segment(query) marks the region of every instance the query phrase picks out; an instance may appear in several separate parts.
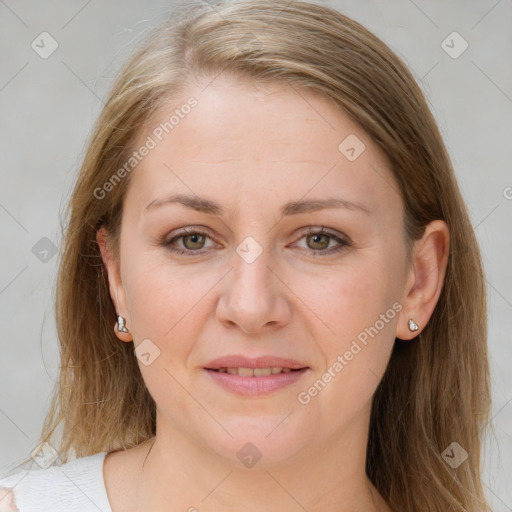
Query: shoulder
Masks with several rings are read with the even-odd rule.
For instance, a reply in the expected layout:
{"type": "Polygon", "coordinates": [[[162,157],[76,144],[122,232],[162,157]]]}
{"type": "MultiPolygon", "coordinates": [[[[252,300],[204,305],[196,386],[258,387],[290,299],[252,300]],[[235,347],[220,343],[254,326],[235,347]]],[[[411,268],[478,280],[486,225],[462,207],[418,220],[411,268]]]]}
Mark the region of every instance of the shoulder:
{"type": "Polygon", "coordinates": [[[101,452],[93,455],[76,459],[60,466],[53,466],[43,469],[22,470],[0,479],[0,512],[40,512],[44,511],[61,512],[72,510],[79,512],[112,512],[108,500],[103,475],[103,464],[107,452],[101,452]]]}

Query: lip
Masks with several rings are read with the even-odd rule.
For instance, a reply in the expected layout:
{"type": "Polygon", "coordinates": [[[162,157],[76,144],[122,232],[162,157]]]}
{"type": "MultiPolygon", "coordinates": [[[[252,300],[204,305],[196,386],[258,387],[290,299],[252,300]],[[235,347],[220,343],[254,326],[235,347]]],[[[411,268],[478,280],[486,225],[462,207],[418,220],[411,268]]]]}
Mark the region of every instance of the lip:
{"type": "Polygon", "coordinates": [[[249,368],[253,369],[258,368],[263,368],[278,367],[289,368],[293,370],[308,368],[307,364],[288,358],[282,358],[275,356],[266,355],[255,358],[251,358],[241,355],[236,354],[227,356],[220,357],[211,361],[205,365],[205,369],[217,370],[220,368],[249,368]]]}
{"type": "Polygon", "coordinates": [[[213,380],[217,384],[226,390],[241,396],[247,396],[264,395],[283,388],[296,382],[312,370],[308,368],[304,368],[286,373],[275,374],[266,376],[242,376],[224,373],[205,368],[204,370],[213,380]]]}
{"type": "Polygon", "coordinates": [[[203,369],[212,379],[217,384],[226,390],[241,396],[247,396],[264,395],[283,388],[296,382],[303,377],[305,373],[310,373],[311,369],[305,364],[293,359],[267,355],[255,358],[251,358],[241,355],[230,355],[221,357],[209,362],[203,369]],[[274,374],[266,376],[242,376],[214,371],[220,368],[239,368],[239,367],[255,369],[260,368],[282,367],[294,370],[286,373],[274,374]]]}

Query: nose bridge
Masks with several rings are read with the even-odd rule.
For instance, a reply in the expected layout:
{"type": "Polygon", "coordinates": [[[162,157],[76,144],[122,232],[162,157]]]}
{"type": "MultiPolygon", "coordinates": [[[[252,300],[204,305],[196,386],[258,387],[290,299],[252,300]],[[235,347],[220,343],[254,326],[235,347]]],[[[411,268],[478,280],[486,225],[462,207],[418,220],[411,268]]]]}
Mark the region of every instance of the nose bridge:
{"type": "Polygon", "coordinates": [[[253,236],[249,235],[242,240],[238,245],[233,256],[233,271],[231,287],[237,295],[237,300],[240,304],[247,303],[247,306],[252,305],[261,307],[263,302],[271,300],[274,292],[274,287],[272,281],[274,277],[271,270],[271,250],[269,246],[270,243],[268,239],[262,240],[262,235],[258,235],[259,241],[253,236]]]}
{"type": "Polygon", "coordinates": [[[232,261],[232,271],[219,304],[218,314],[220,320],[235,323],[246,332],[256,332],[269,323],[275,324],[284,322],[289,312],[286,299],[282,292],[280,285],[272,269],[274,252],[270,247],[271,236],[266,236],[263,229],[251,231],[257,235],[248,235],[236,246],[232,261]]]}
{"type": "Polygon", "coordinates": [[[272,256],[274,253],[272,246],[272,230],[269,230],[269,224],[266,218],[266,213],[261,211],[261,204],[256,203],[252,205],[246,202],[243,208],[239,208],[238,212],[244,210],[245,214],[239,216],[236,228],[237,228],[238,242],[235,248],[235,254],[233,255],[234,275],[237,279],[261,281],[261,284],[267,283],[270,270],[272,256]]]}

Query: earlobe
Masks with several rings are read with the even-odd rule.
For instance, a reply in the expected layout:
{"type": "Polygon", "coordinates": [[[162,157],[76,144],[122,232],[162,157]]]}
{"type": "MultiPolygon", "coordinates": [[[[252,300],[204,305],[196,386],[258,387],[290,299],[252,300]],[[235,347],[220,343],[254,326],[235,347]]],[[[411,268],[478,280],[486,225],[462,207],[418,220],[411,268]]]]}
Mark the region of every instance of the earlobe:
{"type": "Polygon", "coordinates": [[[418,331],[419,329],[419,327],[414,320],[415,319],[410,318],[408,321],[408,326],[410,331],[413,332],[418,331]]]}
{"type": "Polygon", "coordinates": [[[443,286],[447,268],[449,252],[449,228],[443,220],[434,220],[426,226],[423,237],[414,243],[412,263],[409,276],[407,280],[407,288],[403,291],[406,295],[397,325],[396,337],[405,340],[410,340],[417,336],[427,324],[439,299],[443,286]]]}
{"type": "Polygon", "coordinates": [[[114,331],[116,335],[121,341],[128,342],[134,341],[126,326],[127,319],[119,314],[126,311],[125,296],[124,288],[122,284],[118,262],[109,246],[109,237],[106,229],[103,227],[97,231],[96,238],[107,274],[108,283],[110,296],[115,308],[117,316],[117,320],[114,326],[114,331]]]}
{"type": "Polygon", "coordinates": [[[132,337],[129,333],[129,331],[126,326],[126,319],[118,314],[116,323],[114,328],[116,335],[121,341],[125,342],[129,342],[134,341],[132,337]]]}

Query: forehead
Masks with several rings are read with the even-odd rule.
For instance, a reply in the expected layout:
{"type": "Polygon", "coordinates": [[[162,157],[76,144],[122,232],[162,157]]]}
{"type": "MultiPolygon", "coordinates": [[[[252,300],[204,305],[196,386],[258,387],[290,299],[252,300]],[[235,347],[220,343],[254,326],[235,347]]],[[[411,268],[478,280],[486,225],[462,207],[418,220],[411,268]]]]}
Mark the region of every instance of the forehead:
{"type": "Polygon", "coordinates": [[[358,124],[332,102],[311,90],[299,89],[283,84],[263,85],[221,76],[211,82],[190,86],[178,101],[174,100],[158,113],[139,138],[140,145],[150,137],[156,143],[134,170],[127,199],[141,209],[164,192],[175,192],[212,198],[236,209],[242,206],[259,205],[275,200],[284,203],[307,196],[319,198],[339,192],[344,199],[366,204],[376,209],[396,206],[399,195],[385,156],[358,124]],[[197,104],[192,108],[182,108],[192,96],[197,104]]]}

